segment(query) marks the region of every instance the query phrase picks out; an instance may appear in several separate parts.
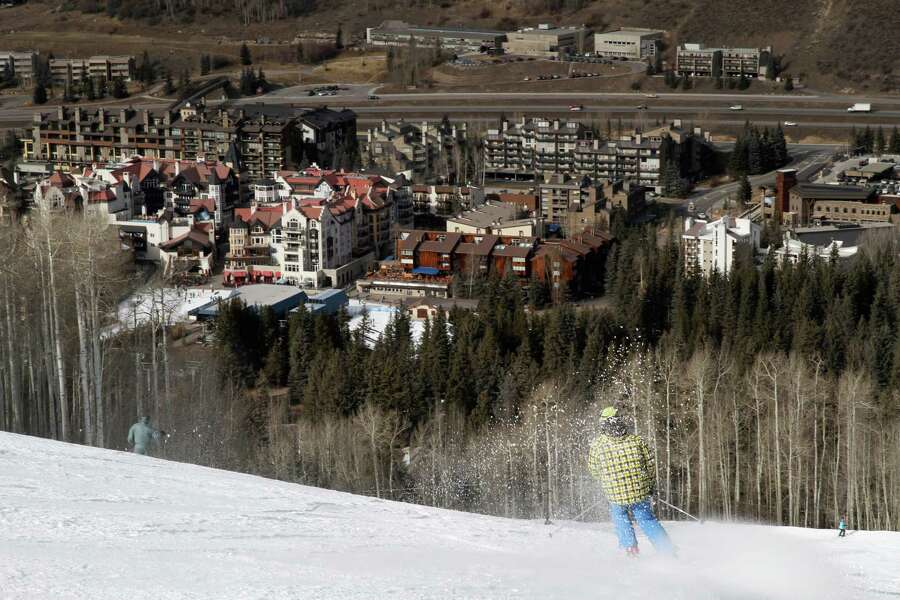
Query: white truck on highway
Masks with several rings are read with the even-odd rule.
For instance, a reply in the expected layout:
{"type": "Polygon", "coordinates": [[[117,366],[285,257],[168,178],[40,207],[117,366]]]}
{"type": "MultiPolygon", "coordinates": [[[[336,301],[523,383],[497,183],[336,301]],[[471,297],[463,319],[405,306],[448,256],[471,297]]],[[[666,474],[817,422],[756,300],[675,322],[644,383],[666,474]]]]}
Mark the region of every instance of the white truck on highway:
{"type": "Polygon", "coordinates": [[[856,103],[847,109],[847,112],[871,112],[872,108],[870,103],[856,103]]]}

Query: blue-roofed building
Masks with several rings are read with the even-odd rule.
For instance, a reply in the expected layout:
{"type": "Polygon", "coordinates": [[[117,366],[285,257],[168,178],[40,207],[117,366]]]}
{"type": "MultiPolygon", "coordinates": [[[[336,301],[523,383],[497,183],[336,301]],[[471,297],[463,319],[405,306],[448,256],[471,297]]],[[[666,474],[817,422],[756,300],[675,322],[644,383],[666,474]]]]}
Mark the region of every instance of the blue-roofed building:
{"type": "Polygon", "coordinates": [[[349,299],[346,293],[340,289],[329,289],[315,296],[309,297],[305,304],[306,308],[312,313],[333,315],[340,311],[341,307],[346,307],[349,303],[349,299]]]}

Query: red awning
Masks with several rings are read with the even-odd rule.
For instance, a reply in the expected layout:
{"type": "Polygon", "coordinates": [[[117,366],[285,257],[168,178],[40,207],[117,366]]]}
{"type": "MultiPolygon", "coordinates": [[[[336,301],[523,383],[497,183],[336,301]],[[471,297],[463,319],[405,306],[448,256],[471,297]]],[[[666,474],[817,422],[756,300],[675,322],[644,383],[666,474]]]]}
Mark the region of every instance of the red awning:
{"type": "Polygon", "coordinates": [[[254,275],[269,277],[273,277],[273,272],[271,271],[263,271],[259,270],[261,271],[254,271],[254,275]]]}
{"type": "Polygon", "coordinates": [[[225,271],[224,274],[226,277],[229,276],[237,278],[238,277],[245,277],[247,276],[247,272],[242,270],[240,271],[225,271]]]}

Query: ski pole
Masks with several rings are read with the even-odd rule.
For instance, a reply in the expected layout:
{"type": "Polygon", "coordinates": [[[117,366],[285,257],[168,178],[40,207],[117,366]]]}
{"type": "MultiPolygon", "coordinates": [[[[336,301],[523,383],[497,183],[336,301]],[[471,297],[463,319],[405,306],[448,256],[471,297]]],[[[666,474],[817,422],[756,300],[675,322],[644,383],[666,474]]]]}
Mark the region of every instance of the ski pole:
{"type": "Polygon", "coordinates": [[[561,524],[556,527],[547,534],[552,538],[553,534],[557,532],[561,529],[565,527],[573,521],[577,521],[588,512],[597,506],[601,503],[605,501],[605,499],[601,499],[587,507],[572,519],[561,524]]]}
{"type": "Polygon", "coordinates": [[[674,505],[660,498],[657,498],[657,502],[661,503],[696,521],[703,524],[703,520],[696,517],[674,505]]]}

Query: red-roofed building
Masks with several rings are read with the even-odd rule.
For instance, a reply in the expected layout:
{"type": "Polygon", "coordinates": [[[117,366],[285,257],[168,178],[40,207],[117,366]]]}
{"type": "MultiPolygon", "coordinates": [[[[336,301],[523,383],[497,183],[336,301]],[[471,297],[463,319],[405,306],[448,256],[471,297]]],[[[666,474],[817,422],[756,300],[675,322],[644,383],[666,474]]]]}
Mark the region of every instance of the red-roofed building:
{"type": "Polygon", "coordinates": [[[547,285],[554,298],[562,300],[566,294],[593,289],[597,283],[596,279],[602,271],[603,256],[610,240],[607,236],[584,233],[562,240],[541,241],[535,237],[412,230],[401,231],[396,242],[396,253],[399,267],[406,273],[420,278],[453,276],[473,279],[492,275],[502,277],[513,275],[522,280],[547,285]]]}
{"type": "Polygon", "coordinates": [[[185,279],[192,276],[207,277],[212,273],[216,247],[214,239],[214,233],[210,228],[196,227],[170,240],[159,245],[159,250],[164,276],[170,279],[185,279]]]}

